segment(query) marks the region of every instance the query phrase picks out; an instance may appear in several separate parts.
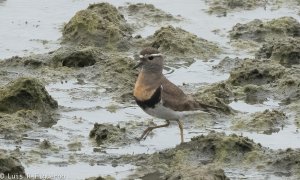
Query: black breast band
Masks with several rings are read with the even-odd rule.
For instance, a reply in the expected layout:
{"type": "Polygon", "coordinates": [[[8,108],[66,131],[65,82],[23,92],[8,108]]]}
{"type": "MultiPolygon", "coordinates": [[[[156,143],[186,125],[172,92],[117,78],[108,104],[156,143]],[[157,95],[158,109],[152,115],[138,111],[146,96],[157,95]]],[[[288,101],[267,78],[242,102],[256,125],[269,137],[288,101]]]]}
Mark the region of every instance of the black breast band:
{"type": "Polygon", "coordinates": [[[152,95],[150,99],[142,101],[137,99],[136,97],[135,99],[136,103],[143,109],[150,108],[154,108],[156,104],[160,102],[161,100],[161,87],[160,87],[158,88],[157,88],[153,95],[152,95]]]}

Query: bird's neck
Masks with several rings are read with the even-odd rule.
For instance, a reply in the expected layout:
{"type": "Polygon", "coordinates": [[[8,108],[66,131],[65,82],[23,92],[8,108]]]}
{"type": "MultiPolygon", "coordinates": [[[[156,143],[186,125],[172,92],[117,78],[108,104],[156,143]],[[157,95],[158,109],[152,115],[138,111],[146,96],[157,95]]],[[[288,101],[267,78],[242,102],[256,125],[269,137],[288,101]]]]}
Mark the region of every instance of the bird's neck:
{"type": "Polygon", "coordinates": [[[160,86],[162,80],[163,74],[162,75],[162,70],[158,72],[149,71],[144,69],[143,68],[139,74],[138,80],[145,85],[153,85],[157,84],[157,86],[160,86]]]}

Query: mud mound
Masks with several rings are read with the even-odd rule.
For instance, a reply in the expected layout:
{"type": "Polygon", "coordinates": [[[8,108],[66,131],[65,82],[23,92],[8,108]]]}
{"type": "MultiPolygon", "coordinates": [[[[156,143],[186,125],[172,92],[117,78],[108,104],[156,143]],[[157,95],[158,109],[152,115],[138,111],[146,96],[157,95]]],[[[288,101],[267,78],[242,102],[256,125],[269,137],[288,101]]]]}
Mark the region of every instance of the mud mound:
{"type": "Polygon", "coordinates": [[[131,30],[125,21],[124,17],[118,11],[115,7],[107,3],[101,3],[97,4],[91,4],[86,10],[82,10],[76,13],[74,17],[64,26],[63,33],[63,43],[74,43],[78,45],[89,45],[93,46],[114,48],[127,49],[126,41],[131,35],[131,30]]]}
{"type": "Polygon", "coordinates": [[[243,98],[247,103],[251,104],[256,103],[260,103],[264,102],[266,98],[270,98],[279,100],[287,104],[299,100],[300,94],[300,75],[300,71],[298,67],[300,65],[292,65],[296,67],[287,68],[281,65],[273,60],[269,60],[245,59],[241,64],[231,71],[230,76],[226,83],[233,85],[233,90],[235,97],[243,98]]]}
{"type": "Polygon", "coordinates": [[[236,0],[213,0],[211,1],[207,1],[205,2],[209,4],[209,8],[208,12],[210,13],[217,14],[222,14],[226,15],[226,13],[234,10],[235,9],[240,9],[245,10],[243,9],[249,10],[265,5],[265,3],[264,1],[256,0],[246,0],[242,1],[236,0]]]}
{"type": "Polygon", "coordinates": [[[236,129],[242,129],[250,131],[262,132],[265,134],[273,134],[271,133],[276,132],[280,131],[280,128],[286,124],[286,122],[287,116],[282,111],[274,110],[264,110],[266,111],[254,113],[248,122],[245,118],[243,118],[234,125],[235,130],[236,129]]]}
{"type": "Polygon", "coordinates": [[[212,105],[218,107],[225,113],[230,113],[233,111],[232,110],[228,105],[232,100],[233,96],[232,89],[231,85],[222,82],[220,83],[213,84],[209,86],[199,90],[194,94],[192,95],[200,102],[201,102],[205,104],[212,105]]]}
{"type": "MultiPolygon", "coordinates": [[[[0,154],[0,173],[1,175],[4,174],[9,179],[13,177],[15,178],[13,179],[20,179],[25,178],[26,175],[25,174],[24,168],[21,164],[19,160],[13,157],[8,155],[5,153],[1,151],[0,154]]],[[[1,176],[1,178],[1,179],[5,178],[1,176]]]]}
{"type": "Polygon", "coordinates": [[[186,163],[185,167],[180,167],[180,169],[173,169],[175,170],[169,172],[165,172],[162,170],[156,169],[151,172],[147,172],[150,170],[144,170],[144,172],[138,172],[143,170],[138,170],[137,174],[129,176],[133,179],[151,180],[155,179],[156,180],[163,180],[167,179],[174,180],[186,179],[195,180],[230,180],[226,176],[224,172],[224,170],[211,166],[203,166],[193,167],[187,164],[186,163]]]}
{"type": "Polygon", "coordinates": [[[45,54],[33,55],[26,57],[18,57],[7,59],[3,61],[0,61],[0,72],[7,73],[0,81],[0,83],[7,83],[21,76],[16,72],[20,71],[26,75],[40,79],[43,81],[55,83],[62,79],[66,80],[71,79],[79,79],[99,84],[99,82],[106,86],[106,92],[111,93],[119,101],[128,101],[133,100],[132,89],[137,76],[138,71],[133,69],[137,62],[137,61],[120,52],[106,51],[99,47],[83,46],[72,46],[68,47],[64,46],[54,51],[45,54]],[[33,67],[24,67],[27,60],[32,60],[44,63],[41,66],[32,68],[33,67]]]}
{"type": "Polygon", "coordinates": [[[270,94],[273,94],[268,89],[263,87],[263,86],[252,84],[246,84],[242,89],[243,92],[239,94],[243,94],[245,97],[245,102],[248,104],[256,104],[261,103],[261,104],[266,101],[266,97],[270,96],[270,94]]]}
{"type": "Polygon", "coordinates": [[[57,67],[63,66],[70,67],[82,67],[91,66],[95,64],[96,62],[96,56],[94,52],[97,50],[89,47],[87,48],[71,50],[67,50],[60,53],[58,50],[58,53],[51,60],[53,65],[57,67]]]}
{"type": "Polygon", "coordinates": [[[252,157],[252,154],[259,154],[262,148],[247,138],[234,135],[228,136],[222,133],[212,132],[205,136],[204,135],[195,137],[189,142],[183,143],[171,149],[166,150],[149,155],[138,155],[132,159],[132,157],[127,159],[139,166],[132,179],[139,177],[140,178],[142,177],[150,179],[216,179],[228,179],[225,175],[223,170],[219,168],[221,164],[226,163],[229,167],[231,162],[234,165],[247,161],[249,157],[252,157]]]}
{"type": "Polygon", "coordinates": [[[123,140],[125,139],[125,129],[118,126],[114,126],[110,124],[101,124],[95,123],[94,126],[95,127],[91,130],[89,135],[91,139],[92,138],[95,139],[96,143],[99,145],[107,143],[111,144],[112,143],[118,143],[123,140]]]}
{"type": "Polygon", "coordinates": [[[263,42],[271,40],[276,39],[287,37],[299,37],[300,35],[300,23],[295,19],[291,17],[283,17],[269,21],[264,22],[258,19],[256,19],[252,21],[245,24],[241,24],[239,23],[234,26],[230,32],[230,38],[233,39],[237,39],[252,40],[258,42],[263,42]]]}
{"type": "Polygon", "coordinates": [[[280,151],[274,155],[274,159],[273,160],[269,162],[275,169],[276,170],[275,174],[279,176],[284,176],[288,177],[292,175],[297,175],[299,179],[300,168],[299,163],[300,165],[300,161],[299,150],[296,150],[288,149],[284,151],[280,151]]]}
{"type": "Polygon", "coordinates": [[[120,7],[120,10],[125,13],[128,14],[129,18],[134,19],[136,22],[135,26],[139,27],[143,27],[147,25],[148,24],[152,24],[153,26],[153,23],[157,24],[162,23],[178,21],[182,20],[182,18],[178,17],[174,17],[174,16],[165,12],[161,10],[156,8],[154,5],[150,4],[143,3],[131,4],[129,2],[128,6],[120,7]]]}
{"type": "Polygon", "coordinates": [[[87,178],[84,180],[115,180],[115,178],[109,175],[108,176],[104,176],[94,177],[87,178]]]}
{"type": "Polygon", "coordinates": [[[263,61],[247,59],[247,60],[243,61],[243,63],[232,71],[231,71],[230,75],[229,82],[234,85],[243,85],[250,84],[261,85],[271,83],[276,80],[283,76],[285,72],[285,68],[279,64],[273,63],[270,61],[265,60],[263,61]]]}
{"type": "MultiPolygon", "coordinates": [[[[110,87],[111,87],[109,91],[119,94],[119,95],[116,100],[119,101],[128,101],[133,100],[133,96],[132,89],[134,86],[138,71],[132,69],[136,65],[136,63],[133,59],[126,57],[116,56],[112,56],[108,58],[103,60],[103,67],[101,67],[101,71],[106,73],[99,74],[101,79],[105,80],[105,81],[110,83],[110,87]]],[[[98,76],[97,74],[96,77],[98,76]]]]}
{"type": "Polygon", "coordinates": [[[234,68],[239,65],[242,61],[243,60],[237,57],[235,58],[231,58],[227,56],[228,57],[226,57],[220,61],[218,65],[213,66],[213,68],[222,72],[229,72],[234,68]]]}
{"type": "Polygon", "coordinates": [[[300,100],[300,68],[293,68],[289,70],[288,74],[281,79],[279,81],[278,92],[281,92],[279,93],[285,97],[284,102],[288,104],[294,101],[300,100]]]}
{"type": "Polygon", "coordinates": [[[168,27],[163,27],[155,32],[152,38],[150,38],[151,46],[157,48],[161,53],[167,54],[171,56],[182,57],[191,57],[205,59],[205,60],[213,57],[217,55],[221,52],[220,48],[214,43],[210,42],[184,30],[180,28],[175,28],[172,26],[166,26],[168,27]]]}
{"type": "Polygon", "coordinates": [[[271,59],[277,61],[284,66],[289,67],[294,64],[300,64],[300,38],[287,38],[285,39],[277,40],[268,42],[264,44],[256,54],[257,59],[258,58],[264,58],[271,59]]]}
{"type": "Polygon", "coordinates": [[[45,127],[49,127],[56,123],[58,119],[54,117],[56,116],[54,110],[58,108],[58,104],[48,93],[43,86],[38,80],[29,78],[20,78],[0,89],[0,119],[1,123],[0,127],[1,133],[12,133],[17,136],[22,134],[19,133],[39,125],[45,127]]]}
{"type": "Polygon", "coordinates": [[[251,140],[245,137],[241,137],[234,134],[227,136],[221,133],[211,133],[206,136],[199,136],[192,138],[191,142],[180,145],[177,149],[188,149],[195,154],[202,154],[207,156],[210,160],[220,162],[241,162],[244,160],[246,160],[248,155],[251,155],[251,152],[257,151],[261,151],[261,146],[255,143],[251,140]]]}
{"type": "Polygon", "coordinates": [[[57,102],[50,96],[44,87],[37,79],[25,78],[20,78],[15,81],[0,89],[0,112],[9,113],[13,113],[20,110],[36,110],[44,112],[56,109],[58,106],[57,102]]]}
{"type": "Polygon", "coordinates": [[[108,85],[107,92],[114,93],[118,101],[124,101],[133,100],[132,89],[134,85],[138,71],[133,69],[137,62],[130,57],[118,55],[121,53],[106,52],[102,49],[98,47],[88,47],[63,47],[52,53],[52,57],[47,61],[49,66],[54,68],[55,71],[61,70],[63,77],[67,76],[71,76],[71,78],[76,78],[80,77],[87,81],[94,82],[101,82],[108,85]],[[71,67],[76,67],[71,70],[64,68],[64,66],[71,67]]]}

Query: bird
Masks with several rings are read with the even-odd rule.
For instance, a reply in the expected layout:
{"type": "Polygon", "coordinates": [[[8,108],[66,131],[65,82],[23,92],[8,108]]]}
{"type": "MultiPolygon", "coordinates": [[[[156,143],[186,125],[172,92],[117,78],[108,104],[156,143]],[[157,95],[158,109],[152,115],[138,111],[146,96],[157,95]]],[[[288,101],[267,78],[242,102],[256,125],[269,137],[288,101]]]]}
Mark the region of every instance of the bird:
{"type": "Polygon", "coordinates": [[[145,139],[151,131],[158,128],[167,127],[170,125],[170,121],[177,121],[180,131],[181,142],[184,143],[183,129],[183,125],[181,121],[188,112],[195,111],[209,112],[211,107],[213,109],[218,109],[218,107],[213,106],[204,104],[185,94],[181,89],[166,78],[163,73],[164,63],[164,59],[163,54],[160,53],[158,49],[151,47],[147,47],[140,51],[139,58],[139,63],[132,68],[136,69],[140,67],[140,70],[136,82],[134,86],[133,95],[135,100],[137,104],[143,111],[152,116],[160,119],[164,119],[166,123],[162,125],[153,126],[149,127],[144,131],[139,140],[145,139]]]}

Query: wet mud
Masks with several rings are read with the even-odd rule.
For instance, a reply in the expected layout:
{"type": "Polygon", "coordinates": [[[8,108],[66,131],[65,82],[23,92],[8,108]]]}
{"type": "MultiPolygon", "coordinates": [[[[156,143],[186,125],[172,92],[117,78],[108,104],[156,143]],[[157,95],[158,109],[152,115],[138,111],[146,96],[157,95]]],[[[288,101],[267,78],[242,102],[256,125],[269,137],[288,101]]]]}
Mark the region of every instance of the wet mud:
{"type": "Polygon", "coordinates": [[[271,59],[278,62],[282,65],[288,67],[295,65],[300,64],[300,48],[299,46],[300,42],[300,38],[298,37],[294,38],[291,37],[287,38],[278,40],[268,43],[263,44],[263,45],[256,54],[256,57],[261,59],[265,58],[267,59],[271,59]]]}
{"type": "Polygon", "coordinates": [[[267,109],[268,110],[266,110],[262,112],[258,112],[251,115],[251,117],[242,117],[240,121],[239,119],[234,126],[233,127],[233,128],[238,129],[244,129],[248,131],[255,131],[267,134],[271,134],[275,132],[277,132],[287,124],[287,117],[282,111],[274,110],[271,111],[267,109]]]}
{"type": "MultiPolygon", "coordinates": [[[[216,42],[209,36],[201,36],[184,29],[188,22],[187,17],[164,11],[151,4],[135,3],[123,4],[120,8],[108,3],[90,4],[87,9],[78,11],[63,27],[61,41],[62,45],[59,49],[42,54],[34,54],[22,57],[16,56],[0,60],[0,121],[1,147],[5,145],[9,148],[0,152],[0,173],[14,173],[25,176],[25,172],[40,169],[46,163],[48,168],[64,167],[76,175],[83,174],[82,179],[218,179],[259,178],[299,178],[299,146],[279,146],[275,149],[258,142],[262,136],[266,139],[287,132],[297,139],[300,120],[300,91],[299,48],[300,24],[296,18],[287,16],[265,20],[256,19],[248,22],[242,21],[232,26],[231,31],[222,33],[228,33],[229,44],[216,42]],[[132,90],[138,71],[132,69],[137,62],[136,53],[146,46],[151,46],[159,49],[166,59],[165,76],[172,78],[172,74],[184,69],[184,76],[189,79],[190,67],[202,60],[203,66],[210,66],[209,70],[213,80],[215,71],[227,77],[213,83],[198,82],[191,85],[176,83],[195,98],[203,103],[219,107],[208,114],[197,114],[184,121],[186,142],[179,145],[178,128],[173,124],[168,128],[151,132],[147,140],[140,142],[136,140],[147,127],[159,125],[162,121],[148,117],[135,105],[132,94],[132,90]],[[144,37],[138,34],[151,25],[158,28],[144,37]],[[231,50],[237,46],[249,54],[239,57],[231,50]],[[91,171],[76,174],[76,170],[84,168],[91,171]],[[249,138],[252,134],[257,135],[256,139],[249,138]],[[126,169],[123,175],[120,169],[126,169]]],[[[223,0],[206,2],[210,16],[218,15],[226,16],[228,12],[233,14],[238,11],[249,11],[266,6],[265,2],[252,0],[244,2],[223,0]]]]}
{"type": "Polygon", "coordinates": [[[102,144],[113,143],[119,141],[124,141],[125,133],[126,129],[124,128],[120,128],[119,126],[115,126],[108,124],[96,124],[98,123],[94,124],[94,128],[90,131],[90,135],[89,133],[90,138],[94,139],[96,143],[100,145],[102,144]]]}
{"type": "MultiPolygon", "coordinates": [[[[20,161],[16,158],[13,156],[8,154],[8,152],[4,150],[0,150],[0,173],[9,178],[21,179],[26,177],[25,170],[24,172],[24,167],[22,166],[20,161]]],[[[1,176],[2,179],[5,177],[1,176]]]]}

